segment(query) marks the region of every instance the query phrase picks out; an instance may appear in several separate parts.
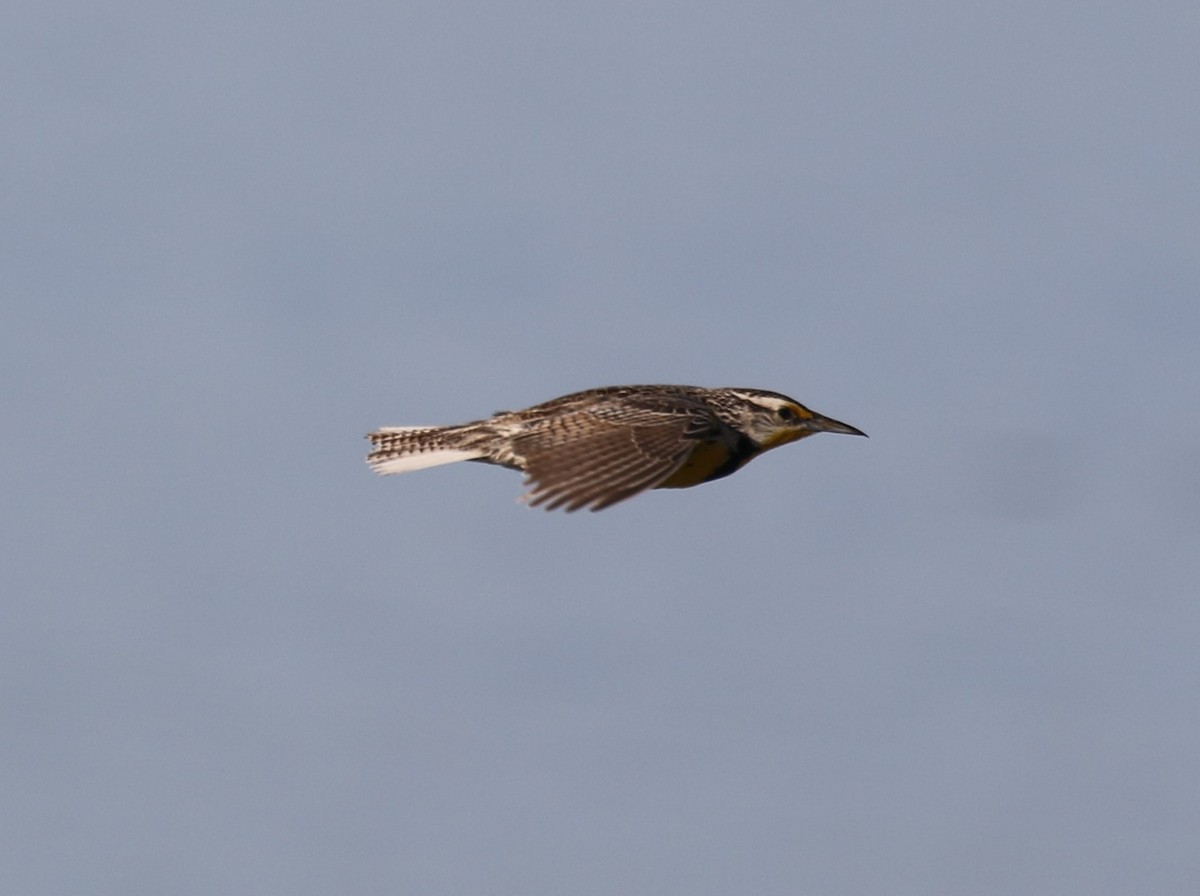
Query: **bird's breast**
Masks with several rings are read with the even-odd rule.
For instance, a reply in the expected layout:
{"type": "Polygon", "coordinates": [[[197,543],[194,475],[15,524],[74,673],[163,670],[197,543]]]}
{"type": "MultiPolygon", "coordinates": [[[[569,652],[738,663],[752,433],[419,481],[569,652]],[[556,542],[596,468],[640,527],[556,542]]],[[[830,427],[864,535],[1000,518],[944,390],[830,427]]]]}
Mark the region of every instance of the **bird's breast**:
{"type": "Polygon", "coordinates": [[[750,446],[734,448],[722,440],[699,442],[678,470],[660,484],[657,488],[681,488],[693,486],[729,475],[745,463],[752,456],[753,450],[750,446]]]}

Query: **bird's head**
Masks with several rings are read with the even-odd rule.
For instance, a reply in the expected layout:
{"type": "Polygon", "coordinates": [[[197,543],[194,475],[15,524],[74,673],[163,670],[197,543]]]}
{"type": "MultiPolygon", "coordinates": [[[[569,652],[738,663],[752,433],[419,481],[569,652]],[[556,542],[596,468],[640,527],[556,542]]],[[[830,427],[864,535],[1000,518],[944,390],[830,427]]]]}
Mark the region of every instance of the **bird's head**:
{"type": "Polygon", "coordinates": [[[739,428],[765,449],[771,448],[823,432],[867,436],[864,432],[854,427],[812,411],[797,401],[782,394],[763,390],[747,389],[731,389],[742,401],[739,408],[739,428]]]}

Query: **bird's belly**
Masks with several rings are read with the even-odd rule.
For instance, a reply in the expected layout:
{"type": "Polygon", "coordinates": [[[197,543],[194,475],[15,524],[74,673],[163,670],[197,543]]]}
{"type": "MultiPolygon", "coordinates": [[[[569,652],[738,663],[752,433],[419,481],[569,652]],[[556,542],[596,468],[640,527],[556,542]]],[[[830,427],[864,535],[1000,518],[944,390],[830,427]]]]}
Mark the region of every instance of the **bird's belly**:
{"type": "Polygon", "coordinates": [[[729,446],[720,441],[701,442],[696,446],[680,468],[656,487],[661,488],[682,488],[697,485],[732,473],[741,464],[740,460],[734,458],[729,446]]]}

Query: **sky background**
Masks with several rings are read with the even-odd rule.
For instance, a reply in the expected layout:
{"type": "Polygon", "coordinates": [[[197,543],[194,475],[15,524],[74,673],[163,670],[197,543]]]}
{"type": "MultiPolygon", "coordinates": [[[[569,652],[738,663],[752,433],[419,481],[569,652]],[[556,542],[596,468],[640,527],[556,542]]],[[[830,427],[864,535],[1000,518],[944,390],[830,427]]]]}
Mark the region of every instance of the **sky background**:
{"type": "Polygon", "coordinates": [[[31,894],[756,894],[1190,894],[1200,893],[1200,8],[1191,2],[842,3],[218,2],[199,4],[49,2],[13,7],[0,34],[3,538],[0,542],[0,892],[31,894]],[[380,480],[366,470],[364,433],[380,425],[460,422],[592,386],[642,381],[777,389],[870,433],[870,440],[822,436],[771,453],[733,477],[698,489],[651,493],[598,514],[547,514],[518,506],[519,475],[473,463],[380,480]]]}

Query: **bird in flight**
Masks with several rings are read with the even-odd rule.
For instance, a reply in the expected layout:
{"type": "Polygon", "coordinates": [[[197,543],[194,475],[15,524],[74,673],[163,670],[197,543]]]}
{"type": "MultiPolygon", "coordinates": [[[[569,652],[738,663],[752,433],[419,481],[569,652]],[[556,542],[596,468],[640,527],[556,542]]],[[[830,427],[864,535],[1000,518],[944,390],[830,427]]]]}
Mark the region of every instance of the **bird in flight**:
{"type": "Polygon", "coordinates": [[[373,445],[366,462],[379,474],[401,473],[465,460],[496,464],[525,472],[528,490],[523,499],[531,506],[571,511],[586,508],[597,511],[650,489],[688,487],[726,477],[769,449],[822,432],[866,436],[861,430],[811,411],[797,401],[777,392],[744,388],[708,388],[668,385],[610,386],[571,394],[518,411],[501,411],[486,419],[458,425],[383,427],[367,435],[373,445]]]}

